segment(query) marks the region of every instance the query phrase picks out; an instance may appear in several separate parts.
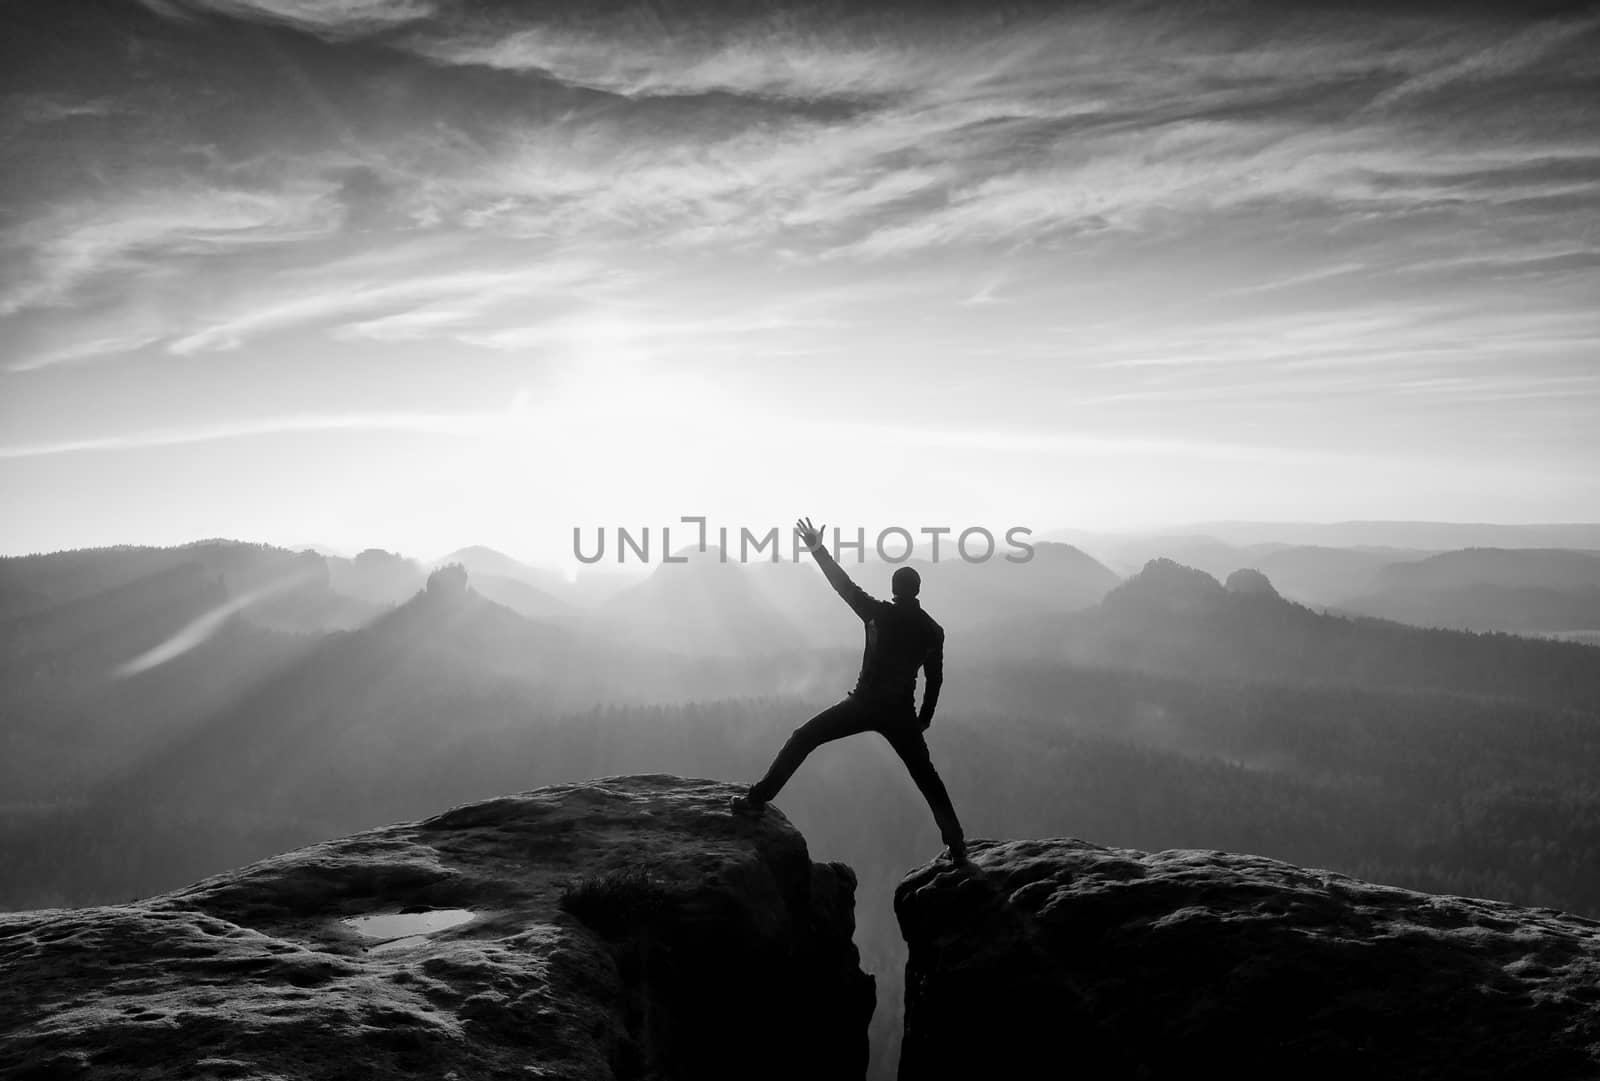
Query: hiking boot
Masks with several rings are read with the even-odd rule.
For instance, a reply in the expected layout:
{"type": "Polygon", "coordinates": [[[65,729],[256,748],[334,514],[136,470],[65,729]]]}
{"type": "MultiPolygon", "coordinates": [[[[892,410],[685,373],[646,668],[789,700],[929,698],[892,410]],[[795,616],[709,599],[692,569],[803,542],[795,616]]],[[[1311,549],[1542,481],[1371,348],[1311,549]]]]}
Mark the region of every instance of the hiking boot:
{"type": "Polygon", "coordinates": [[[765,801],[758,801],[747,795],[737,795],[730,797],[729,804],[730,809],[734,814],[753,818],[760,817],[764,812],[766,805],[765,801]]]}

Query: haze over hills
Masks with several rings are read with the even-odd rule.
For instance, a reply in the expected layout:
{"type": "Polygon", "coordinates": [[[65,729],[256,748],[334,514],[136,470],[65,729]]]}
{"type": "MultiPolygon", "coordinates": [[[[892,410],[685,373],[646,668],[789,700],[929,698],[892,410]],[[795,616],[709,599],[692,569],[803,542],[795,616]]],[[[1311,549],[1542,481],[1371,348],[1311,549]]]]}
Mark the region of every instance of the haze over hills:
{"type": "Polygon", "coordinates": [[[1166,534],[1196,534],[1212,537],[1229,544],[1243,546],[1271,543],[1349,548],[1395,548],[1439,551],[1475,547],[1600,549],[1600,522],[1514,524],[1457,522],[1374,520],[1323,523],[1234,521],[1200,522],[1178,529],[1162,530],[1166,534]]]}
{"type": "Polygon", "coordinates": [[[219,622],[206,624],[211,614],[229,609],[227,586],[195,563],[183,563],[63,604],[46,612],[0,620],[0,713],[5,719],[0,767],[1,804],[50,806],[83,798],[93,784],[125,770],[226,705],[262,677],[286,663],[309,644],[309,639],[273,631],[232,613],[219,622]],[[185,630],[201,626],[207,632],[185,642],[185,630]],[[186,648],[163,650],[174,642],[186,648]]]}
{"type": "Polygon", "coordinates": [[[1477,585],[1488,585],[1515,588],[1527,587],[1557,589],[1600,586],[1600,552],[1539,549],[1470,548],[1465,550],[1442,553],[1416,562],[1387,567],[1378,576],[1377,584],[1384,589],[1443,589],[1477,585]]]}
{"type": "MultiPolygon", "coordinates": [[[[294,845],[539,783],[646,769],[753,778],[795,724],[848,689],[860,645],[855,622],[809,565],[724,565],[713,559],[660,567],[630,595],[553,620],[533,620],[483,595],[468,572],[442,570],[429,588],[352,629],[286,634],[257,626],[253,606],[232,609],[210,636],[137,676],[115,676],[117,667],[231,602],[229,580],[193,567],[143,577],[6,629],[9,786],[26,803],[0,816],[0,858],[19,870],[0,903],[26,906],[115,900],[172,886],[294,845]],[[652,620],[662,649],[617,638],[606,626],[610,617],[652,620]],[[787,650],[771,651],[774,619],[804,630],[787,650]],[[56,680],[72,657],[87,681],[56,680]]],[[[1071,548],[1041,545],[1036,564],[924,565],[930,607],[953,629],[935,751],[970,828],[982,835],[1078,832],[1133,846],[1233,847],[1421,888],[1444,888],[1600,912],[1590,830],[1600,798],[1583,787],[1600,761],[1588,648],[1434,632],[1318,614],[1281,599],[1262,576],[1233,575],[1228,588],[1198,571],[1158,563],[1125,582],[1071,548]]],[[[820,750],[780,800],[827,857],[846,859],[863,878],[857,937],[882,989],[876,1053],[892,1062],[902,950],[886,901],[908,858],[936,844],[924,810],[890,754],[870,739],[820,750]]],[[[403,556],[377,552],[344,563],[373,594],[421,571],[403,556]]],[[[885,592],[889,566],[846,565],[873,592],[885,592]]],[[[93,585],[143,569],[150,557],[125,571],[96,570],[93,585]]],[[[259,565],[272,568],[300,557],[265,551],[259,565]]]]}
{"type": "Polygon", "coordinates": [[[1135,573],[1153,559],[1169,559],[1222,579],[1237,569],[1250,568],[1265,572],[1284,595],[1307,604],[1333,604],[1370,591],[1383,568],[1425,558],[1435,553],[1430,550],[1395,547],[1344,547],[1320,544],[1288,544],[1276,541],[1239,545],[1201,534],[1082,538],[1082,547],[1125,576],[1135,573]]]}
{"type": "MultiPolygon", "coordinates": [[[[663,567],[595,609],[576,609],[510,575],[523,566],[483,548],[461,556],[491,571],[484,586],[470,574],[436,572],[433,586],[392,607],[343,595],[338,584],[378,597],[421,572],[412,560],[375,550],[345,561],[257,546],[210,542],[177,550],[116,549],[9,560],[1,569],[14,590],[65,600],[41,612],[2,621],[11,790],[26,799],[77,798],[98,779],[131,769],[169,780],[145,785],[153,804],[187,772],[213,775],[222,789],[257,790],[263,778],[205,764],[233,748],[245,763],[292,762],[295,775],[317,776],[321,767],[362,770],[359,749],[381,731],[398,760],[425,762],[451,739],[519,724],[526,709],[561,712],[592,703],[671,703],[731,696],[842,693],[857,644],[851,618],[809,565],[722,563],[715,549],[663,567]],[[251,593],[288,571],[296,588],[252,602],[251,593]],[[535,606],[496,603],[511,582],[540,598],[535,606]]],[[[1158,559],[1120,585],[1108,570],[1071,546],[1044,543],[1031,564],[923,564],[933,609],[952,631],[953,701],[986,684],[1000,702],[1016,697],[992,682],[998,667],[1054,665],[1139,671],[1182,678],[1477,694],[1590,710],[1600,698],[1600,668],[1583,646],[1415,630],[1389,622],[1318,613],[1279,595],[1268,575],[1236,571],[1225,586],[1203,571],[1158,559]]],[[[1574,553],[1477,551],[1390,566],[1378,581],[1449,583],[1470,580],[1488,565],[1507,582],[1543,581],[1555,573],[1577,587],[1554,595],[1581,606],[1595,557],[1574,553]]],[[[889,568],[868,562],[850,570],[881,594],[889,568]]],[[[1276,549],[1266,559],[1306,555],[1308,549],[1276,549]]]]}
{"type": "MultiPolygon", "coordinates": [[[[639,770],[752,779],[794,726],[848,690],[860,652],[859,625],[810,564],[721,562],[715,549],[654,568],[596,604],[493,550],[467,550],[432,571],[402,554],[372,549],[349,560],[224,541],[184,549],[114,549],[3,561],[0,582],[33,607],[0,621],[0,717],[5,718],[0,860],[19,870],[0,893],[0,905],[78,904],[161,890],[288,847],[540,783],[639,770]]],[[[1225,847],[1351,872],[1379,881],[1600,912],[1600,670],[1593,647],[1413,627],[1301,605],[1261,564],[1336,593],[1339,573],[1379,585],[1415,572],[1451,590],[1489,566],[1507,582],[1540,582],[1562,573],[1561,597],[1579,596],[1588,556],[1513,551],[1390,560],[1394,553],[1274,545],[1249,552],[1215,545],[1219,575],[1158,558],[1124,579],[1074,546],[1043,542],[1030,563],[921,562],[926,605],[949,630],[946,691],[931,743],[970,830],[977,836],[1082,834],[1138,848],[1225,847]]],[[[779,800],[826,858],[846,859],[862,877],[858,941],[883,990],[882,1039],[890,1040],[904,955],[886,901],[906,866],[938,846],[925,810],[888,749],[869,737],[820,749],[779,800]]],[[[846,559],[845,568],[868,591],[885,596],[892,565],[846,559]]]]}
{"type": "MultiPolygon", "coordinates": [[[[1455,551],[1433,551],[1416,548],[1287,544],[1277,540],[1239,546],[1208,535],[1182,534],[1123,537],[1079,536],[1085,546],[1100,553],[1109,565],[1131,575],[1153,559],[1168,559],[1223,579],[1237,569],[1255,569],[1267,575],[1282,596],[1315,607],[1446,629],[1521,632],[1600,632],[1599,551],[1546,548],[1473,547],[1455,551]]],[[[1436,523],[1351,523],[1326,529],[1326,535],[1427,539],[1487,535],[1534,538],[1559,535],[1588,540],[1588,525],[1477,528],[1436,523]]],[[[1235,522],[1230,535],[1246,538],[1260,534],[1235,522]]],[[[1291,535],[1315,536],[1318,526],[1290,530],[1291,535]]]]}
{"type": "Polygon", "coordinates": [[[1369,589],[1338,604],[1341,609],[1418,625],[1470,630],[1500,630],[1534,632],[1580,632],[1600,629],[1600,553],[1546,549],[1511,550],[1475,547],[1380,569],[1369,589]]]}
{"type": "Polygon", "coordinates": [[[1319,612],[1280,597],[1265,576],[1249,570],[1234,572],[1226,586],[1204,572],[1162,558],[1118,586],[1098,606],[1074,612],[992,624],[969,645],[986,663],[1001,664],[1022,659],[1044,666],[1054,664],[1131,669],[1205,680],[1259,680],[1292,685],[1384,687],[1399,690],[1430,690],[1574,704],[1586,710],[1600,705],[1600,668],[1588,647],[1512,637],[1425,630],[1383,620],[1319,612]]]}
{"type": "Polygon", "coordinates": [[[643,580],[610,596],[595,614],[595,624],[617,639],[637,643],[651,643],[681,653],[720,656],[759,656],[793,650],[806,644],[792,613],[782,610],[757,586],[751,569],[723,558],[719,549],[710,546],[703,552],[686,547],[673,555],[684,562],[662,563],[643,580]]]}

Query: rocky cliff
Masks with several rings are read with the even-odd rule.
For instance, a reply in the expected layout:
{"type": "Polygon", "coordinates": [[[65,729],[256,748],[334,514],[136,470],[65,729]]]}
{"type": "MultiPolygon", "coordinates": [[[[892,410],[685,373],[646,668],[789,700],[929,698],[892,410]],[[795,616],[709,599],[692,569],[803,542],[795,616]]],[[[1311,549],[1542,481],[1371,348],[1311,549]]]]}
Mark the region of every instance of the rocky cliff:
{"type": "Polygon", "coordinates": [[[553,787],[461,807],[421,822],[386,827],[288,853],[162,896],[115,907],[0,914],[0,1076],[20,1078],[296,1078],[576,1079],[861,1078],[874,991],[852,944],[854,875],[841,864],[812,864],[801,835],[773,810],[755,822],[727,815],[728,785],[647,775],[553,787]]]}
{"type": "Polygon", "coordinates": [[[1038,1076],[1133,1079],[1202,1076],[1254,1078],[1571,1079],[1600,1077],[1600,923],[1548,910],[1406,891],[1257,857],[1206,851],[1135,852],[1064,839],[974,844],[969,870],[936,861],[911,873],[896,891],[896,911],[909,946],[901,1080],[1038,1076]]]}

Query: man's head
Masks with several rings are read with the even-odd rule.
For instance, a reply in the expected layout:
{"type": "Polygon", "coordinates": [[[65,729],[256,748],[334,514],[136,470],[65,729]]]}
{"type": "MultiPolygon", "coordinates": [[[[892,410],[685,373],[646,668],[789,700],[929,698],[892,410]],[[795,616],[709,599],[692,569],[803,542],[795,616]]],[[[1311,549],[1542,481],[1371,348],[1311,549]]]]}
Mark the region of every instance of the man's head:
{"type": "Polygon", "coordinates": [[[892,595],[897,598],[916,598],[920,589],[920,575],[913,567],[901,567],[896,570],[892,577],[892,595]]]}

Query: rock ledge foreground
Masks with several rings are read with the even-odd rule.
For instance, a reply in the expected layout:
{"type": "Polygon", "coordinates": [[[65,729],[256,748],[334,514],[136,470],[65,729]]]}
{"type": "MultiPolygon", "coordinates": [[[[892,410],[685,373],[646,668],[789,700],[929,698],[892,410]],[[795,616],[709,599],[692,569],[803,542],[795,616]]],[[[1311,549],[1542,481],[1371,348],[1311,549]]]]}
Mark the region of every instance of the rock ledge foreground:
{"type": "Polygon", "coordinates": [[[1259,857],[1211,851],[1137,852],[1060,839],[972,844],[970,870],[935,861],[909,874],[896,891],[896,911],[909,946],[901,1079],[1049,1076],[1129,1079],[1195,1077],[1259,1078],[1600,1079],[1600,923],[1553,911],[1395,889],[1259,857]]]}
{"type": "Polygon", "coordinates": [[[0,914],[0,1075],[9,1078],[295,1078],[574,1079],[861,1078],[874,990],[852,942],[854,874],[841,864],[812,864],[802,836],[777,812],[755,821],[730,817],[724,806],[732,785],[644,775],[559,786],[459,807],[418,823],[384,827],[277,856],[174,892],[127,905],[0,914]],[[345,918],[468,909],[471,920],[421,935],[363,938],[345,918]]]}

